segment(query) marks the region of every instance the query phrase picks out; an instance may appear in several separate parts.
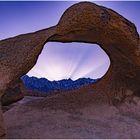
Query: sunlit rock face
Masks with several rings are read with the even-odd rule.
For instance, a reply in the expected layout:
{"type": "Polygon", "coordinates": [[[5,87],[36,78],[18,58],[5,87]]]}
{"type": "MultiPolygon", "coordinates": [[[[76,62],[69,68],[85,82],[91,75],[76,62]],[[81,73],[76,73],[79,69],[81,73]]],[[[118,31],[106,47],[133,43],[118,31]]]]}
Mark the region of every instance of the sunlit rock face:
{"type": "Polygon", "coordinates": [[[78,79],[82,77],[95,79],[100,78],[105,74],[109,67],[110,63],[109,57],[107,55],[99,46],[94,44],[80,43],[53,43],[47,43],[39,57],[37,63],[31,70],[28,74],[30,76],[35,76],[39,78],[43,77],[46,78],[51,81],[56,80],[68,79],[70,78],[74,80],[78,79]]]}
{"type": "Polygon", "coordinates": [[[139,91],[140,75],[140,56],[139,39],[139,35],[137,32],[135,25],[114,11],[101,6],[99,6],[89,2],[84,2],[73,5],[65,11],[60,20],[56,28],[56,34],[49,39],[49,41],[68,42],[87,42],[99,44],[107,53],[110,57],[111,63],[110,69],[100,82],[95,86],[98,94],[102,94],[102,99],[105,91],[108,96],[112,101],[117,100],[122,101],[127,95],[127,89],[134,93],[134,94],[139,91]]]}
{"type": "MultiPolygon", "coordinates": [[[[56,26],[42,30],[37,32],[26,34],[0,41],[0,78],[0,96],[2,96],[11,84],[27,73],[36,63],[39,55],[41,52],[45,44],[50,41],[63,42],[83,42],[88,43],[99,44],[106,52],[109,56],[111,61],[111,65],[108,71],[104,77],[95,85],[94,90],[94,95],[98,97],[106,102],[110,101],[113,103],[115,99],[121,102],[129,95],[128,91],[133,94],[140,92],[139,82],[140,84],[140,58],[139,37],[135,25],[114,11],[104,7],[96,5],[90,2],[82,2],[74,5],[65,11],[61,18],[59,22],[56,26]]],[[[0,109],[0,136],[5,135],[2,114],[0,109]]],[[[96,100],[98,98],[93,98],[96,100]]]]}

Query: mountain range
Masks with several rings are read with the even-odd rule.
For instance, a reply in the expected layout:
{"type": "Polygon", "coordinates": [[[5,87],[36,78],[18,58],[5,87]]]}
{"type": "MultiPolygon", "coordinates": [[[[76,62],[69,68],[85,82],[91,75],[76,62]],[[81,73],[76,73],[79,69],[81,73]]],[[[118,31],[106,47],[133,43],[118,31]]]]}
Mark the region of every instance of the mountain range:
{"type": "Polygon", "coordinates": [[[49,81],[49,80],[45,78],[30,77],[27,75],[25,75],[21,77],[22,81],[23,81],[26,88],[34,91],[48,92],[52,91],[63,90],[69,90],[73,89],[78,88],[81,86],[87,85],[97,82],[98,79],[84,78],[80,78],[76,80],[69,79],[65,79],[57,81],[49,81]]]}

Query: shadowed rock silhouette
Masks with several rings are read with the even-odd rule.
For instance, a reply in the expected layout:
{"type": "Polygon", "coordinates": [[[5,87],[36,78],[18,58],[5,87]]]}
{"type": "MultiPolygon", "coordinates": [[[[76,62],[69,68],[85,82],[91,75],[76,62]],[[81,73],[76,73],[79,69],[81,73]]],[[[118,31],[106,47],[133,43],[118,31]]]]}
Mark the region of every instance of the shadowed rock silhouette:
{"type": "MultiPolygon", "coordinates": [[[[95,99],[99,97],[102,101],[114,103],[116,99],[121,102],[126,96],[137,94],[140,89],[139,85],[140,83],[140,40],[135,25],[114,11],[110,9],[100,6],[90,2],[81,2],[76,4],[75,4],[66,10],[60,19],[60,20],[56,26],[35,32],[22,35],[0,41],[0,78],[0,98],[4,94],[6,90],[14,84],[20,77],[24,75],[36,64],[38,57],[42,50],[44,45],[48,42],[79,42],[92,43],[100,45],[105,51],[109,56],[111,61],[111,65],[108,71],[104,77],[100,81],[93,85],[95,92],[95,99]]],[[[0,136],[5,135],[5,130],[2,116],[2,112],[0,109],[0,136]]]]}
{"type": "Polygon", "coordinates": [[[6,106],[18,101],[18,100],[22,100],[20,99],[24,98],[24,88],[26,90],[22,81],[23,80],[19,80],[14,84],[15,85],[6,89],[8,90],[5,90],[5,92],[1,99],[2,106],[6,106]]]}

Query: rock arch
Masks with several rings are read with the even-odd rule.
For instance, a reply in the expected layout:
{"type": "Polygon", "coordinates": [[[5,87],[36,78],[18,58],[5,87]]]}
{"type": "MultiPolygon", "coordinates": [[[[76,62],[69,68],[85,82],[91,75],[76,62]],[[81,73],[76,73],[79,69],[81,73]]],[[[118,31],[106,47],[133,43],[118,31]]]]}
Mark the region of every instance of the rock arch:
{"type": "MultiPolygon", "coordinates": [[[[43,47],[48,41],[69,42],[82,42],[95,43],[100,45],[106,52],[109,56],[111,60],[111,66],[109,70],[102,80],[97,83],[94,87],[96,91],[97,97],[102,93],[101,98],[106,101],[110,101],[113,103],[116,99],[120,101],[130,94],[137,94],[140,90],[139,86],[140,80],[140,40],[135,25],[114,11],[110,9],[100,6],[90,2],[80,2],[72,6],[65,11],[57,25],[49,28],[32,33],[30,33],[3,40],[0,41],[0,78],[0,97],[4,94],[6,90],[16,82],[21,76],[25,74],[34,66],[43,47]],[[104,91],[104,93],[101,92],[104,91]]],[[[4,135],[5,133],[3,122],[2,112],[0,110],[0,136],[4,135]]]]}

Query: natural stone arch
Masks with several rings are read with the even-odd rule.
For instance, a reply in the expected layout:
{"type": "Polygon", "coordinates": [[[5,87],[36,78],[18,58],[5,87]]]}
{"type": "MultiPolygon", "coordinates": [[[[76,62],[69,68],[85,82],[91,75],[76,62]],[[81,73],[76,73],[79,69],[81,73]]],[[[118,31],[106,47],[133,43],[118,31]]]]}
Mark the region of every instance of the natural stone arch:
{"type": "MultiPolygon", "coordinates": [[[[111,66],[109,70],[102,80],[97,83],[94,87],[96,91],[95,97],[102,93],[101,97],[105,102],[108,96],[108,99],[113,102],[116,98],[120,101],[124,98],[129,94],[137,94],[140,90],[139,86],[140,80],[140,40],[135,25],[117,13],[110,9],[88,2],[81,2],[70,7],[62,16],[59,22],[56,26],[36,32],[18,36],[0,41],[0,78],[0,97],[4,94],[8,87],[11,87],[21,76],[25,74],[34,66],[41,51],[43,47],[48,41],[69,42],[82,42],[95,43],[100,45],[106,52],[109,56],[111,60],[111,66]],[[104,91],[104,93],[101,92],[104,91]]],[[[3,124],[3,120],[1,110],[0,113],[0,136],[5,135],[5,130],[3,124]]]]}
{"type": "Polygon", "coordinates": [[[116,100],[116,99],[121,101],[123,99],[129,94],[138,94],[139,90],[140,76],[140,58],[139,35],[137,32],[135,25],[117,13],[110,9],[100,6],[94,4],[89,2],[83,2],[74,5],[65,11],[60,20],[57,26],[56,30],[56,34],[49,39],[49,41],[73,42],[87,42],[99,44],[105,51],[109,56],[111,60],[111,65],[110,69],[103,79],[95,86],[98,94],[100,94],[105,91],[111,101],[116,100]],[[104,88],[98,88],[102,86],[104,88]]]}

